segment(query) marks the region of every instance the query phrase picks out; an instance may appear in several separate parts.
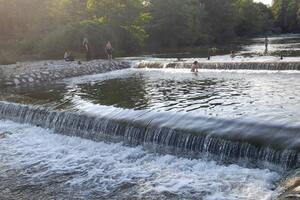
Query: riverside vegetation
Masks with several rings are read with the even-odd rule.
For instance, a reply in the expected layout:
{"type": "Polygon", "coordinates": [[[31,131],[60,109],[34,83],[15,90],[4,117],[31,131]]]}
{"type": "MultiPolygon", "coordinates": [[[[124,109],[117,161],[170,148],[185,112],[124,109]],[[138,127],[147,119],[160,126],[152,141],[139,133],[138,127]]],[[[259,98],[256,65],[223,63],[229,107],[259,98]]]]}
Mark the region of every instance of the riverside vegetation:
{"type": "Polygon", "coordinates": [[[251,0],[132,0],[14,0],[0,0],[0,64],[6,64],[13,63],[20,59],[32,59],[61,58],[64,51],[68,49],[78,56],[82,53],[82,38],[88,37],[92,48],[93,57],[101,57],[104,53],[104,43],[109,40],[113,42],[115,53],[119,56],[136,54],[142,51],[148,51],[160,49],[192,47],[197,46],[210,46],[221,43],[225,43],[237,38],[276,33],[294,33],[300,31],[300,0],[275,0],[272,6],[268,7],[261,3],[256,3],[251,0]]]}

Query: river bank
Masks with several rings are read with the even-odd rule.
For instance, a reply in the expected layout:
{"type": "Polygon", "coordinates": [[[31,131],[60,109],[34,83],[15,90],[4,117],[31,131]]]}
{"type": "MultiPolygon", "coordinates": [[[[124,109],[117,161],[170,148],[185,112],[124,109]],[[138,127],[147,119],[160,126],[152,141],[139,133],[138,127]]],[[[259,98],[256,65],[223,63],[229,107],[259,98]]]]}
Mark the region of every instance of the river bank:
{"type": "Polygon", "coordinates": [[[10,86],[17,86],[26,84],[30,84],[44,82],[48,82],[65,78],[69,78],[78,76],[94,74],[98,73],[102,73],[114,70],[124,69],[130,67],[130,63],[126,61],[118,60],[109,61],[105,60],[95,60],[87,62],[66,62],[62,60],[51,60],[47,61],[25,62],[9,65],[0,65],[0,71],[1,85],[10,86]]]}

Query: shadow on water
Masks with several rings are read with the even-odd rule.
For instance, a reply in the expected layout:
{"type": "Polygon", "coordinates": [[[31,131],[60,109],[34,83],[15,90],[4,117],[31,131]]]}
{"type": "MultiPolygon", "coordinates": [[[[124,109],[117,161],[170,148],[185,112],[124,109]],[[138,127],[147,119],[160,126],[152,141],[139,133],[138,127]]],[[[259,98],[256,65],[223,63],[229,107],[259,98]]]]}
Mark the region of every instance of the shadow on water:
{"type": "Polygon", "coordinates": [[[119,107],[124,108],[133,109],[137,108],[141,106],[145,108],[149,104],[149,100],[147,97],[147,93],[145,89],[145,81],[142,75],[138,73],[131,77],[122,79],[116,78],[118,79],[111,79],[100,82],[95,83],[79,84],[77,85],[78,91],[78,95],[84,99],[90,100],[92,102],[96,104],[106,105],[119,107]]]}
{"type": "Polygon", "coordinates": [[[64,97],[68,91],[66,83],[60,82],[52,82],[51,84],[47,83],[43,83],[16,87],[6,87],[1,89],[1,93],[0,97],[2,101],[7,101],[19,103],[24,104],[38,105],[60,110],[64,110],[72,107],[71,102],[64,97]]]}
{"type": "Polygon", "coordinates": [[[161,107],[170,110],[181,107],[188,107],[194,104],[197,104],[197,101],[209,101],[211,97],[217,96],[218,92],[216,88],[225,84],[222,80],[211,79],[199,80],[168,80],[161,79],[154,81],[149,81],[148,77],[145,77],[139,73],[128,78],[107,80],[97,83],[79,84],[77,85],[78,91],[78,96],[85,100],[98,104],[110,106],[114,106],[129,109],[141,110],[146,109],[158,109],[161,107]]]}

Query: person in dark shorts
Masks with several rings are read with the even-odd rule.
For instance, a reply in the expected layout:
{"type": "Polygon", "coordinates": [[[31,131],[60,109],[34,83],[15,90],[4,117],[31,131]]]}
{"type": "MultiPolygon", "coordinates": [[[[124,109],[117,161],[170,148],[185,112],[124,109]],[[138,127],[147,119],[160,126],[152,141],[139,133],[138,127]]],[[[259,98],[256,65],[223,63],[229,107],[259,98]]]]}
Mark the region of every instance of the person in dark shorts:
{"type": "Polygon", "coordinates": [[[112,57],[113,49],[113,48],[110,41],[108,41],[105,47],[105,51],[107,55],[107,58],[110,60],[112,60],[113,56],[112,57]]]}

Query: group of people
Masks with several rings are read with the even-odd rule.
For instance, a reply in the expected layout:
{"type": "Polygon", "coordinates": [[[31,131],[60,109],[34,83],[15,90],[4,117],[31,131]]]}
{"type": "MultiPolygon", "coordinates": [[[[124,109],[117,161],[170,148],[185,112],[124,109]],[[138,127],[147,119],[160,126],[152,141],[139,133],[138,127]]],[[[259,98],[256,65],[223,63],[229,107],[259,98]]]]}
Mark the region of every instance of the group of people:
{"type": "MultiPolygon", "coordinates": [[[[198,73],[198,70],[200,66],[199,67],[199,63],[200,62],[196,61],[192,64],[191,71],[191,72],[196,73],[198,73]]],[[[267,36],[266,36],[264,40],[265,49],[264,54],[267,54],[268,52],[269,40],[267,36]]],[[[208,50],[208,60],[210,60],[211,56],[211,55],[215,54],[217,49],[216,48],[212,48],[208,50]]],[[[235,51],[231,51],[230,57],[233,58],[237,57],[236,56],[235,51]]],[[[281,59],[283,59],[283,57],[281,54],[281,59]]],[[[179,59],[178,59],[179,61],[181,60],[179,59]]]]}
{"type": "MultiPolygon", "coordinates": [[[[92,56],[91,55],[91,50],[88,38],[84,38],[83,41],[82,45],[85,53],[85,57],[87,61],[91,60],[92,56]]],[[[113,49],[112,45],[110,41],[108,41],[105,46],[104,50],[108,60],[112,60],[113,58],[113,49]]],[[[70,51],[66,50],[64,56],[64,60],[68,62],[70,61],[74,61],[75,60],[70,51]]]]}
{"type": "MultiPolygon", "coordinates": [[[[83,41],[82,45],[85,52],[85,56],[87,61],[89,61],[91,58],[91,51],[89,42],[88,38],[84,38],[83,41]]],[[[113,48],[111,43],[109,40],[106,44],[104,49],[108,60],[112,60],[113,56],[112,57],[113,52],[113,48]]],[[[67,50],[66,49],[64,56],[64,60],[68,62],[70,61],[74,61],[75,60],[71,53],[67,50]]],[[[191,68],[191,72],[196,73],[198,73],[199,66],[199,62],[198,61],[194,61],[191,68]]],[[[265,45],[265,55],[268,51],[269,40],[266,36],[264,41],[265,45]]],[[[208,51],[208,60],[210,60],[210,57],[212,53],[215,53],[216,49],[217,48],[213,48],[208,51]]],[[[234,51],[231,51],[231,58],[234,58],[236,55],[234,51]]],[[[180,60],[179,58],[178,60],[180,60]]]]}

